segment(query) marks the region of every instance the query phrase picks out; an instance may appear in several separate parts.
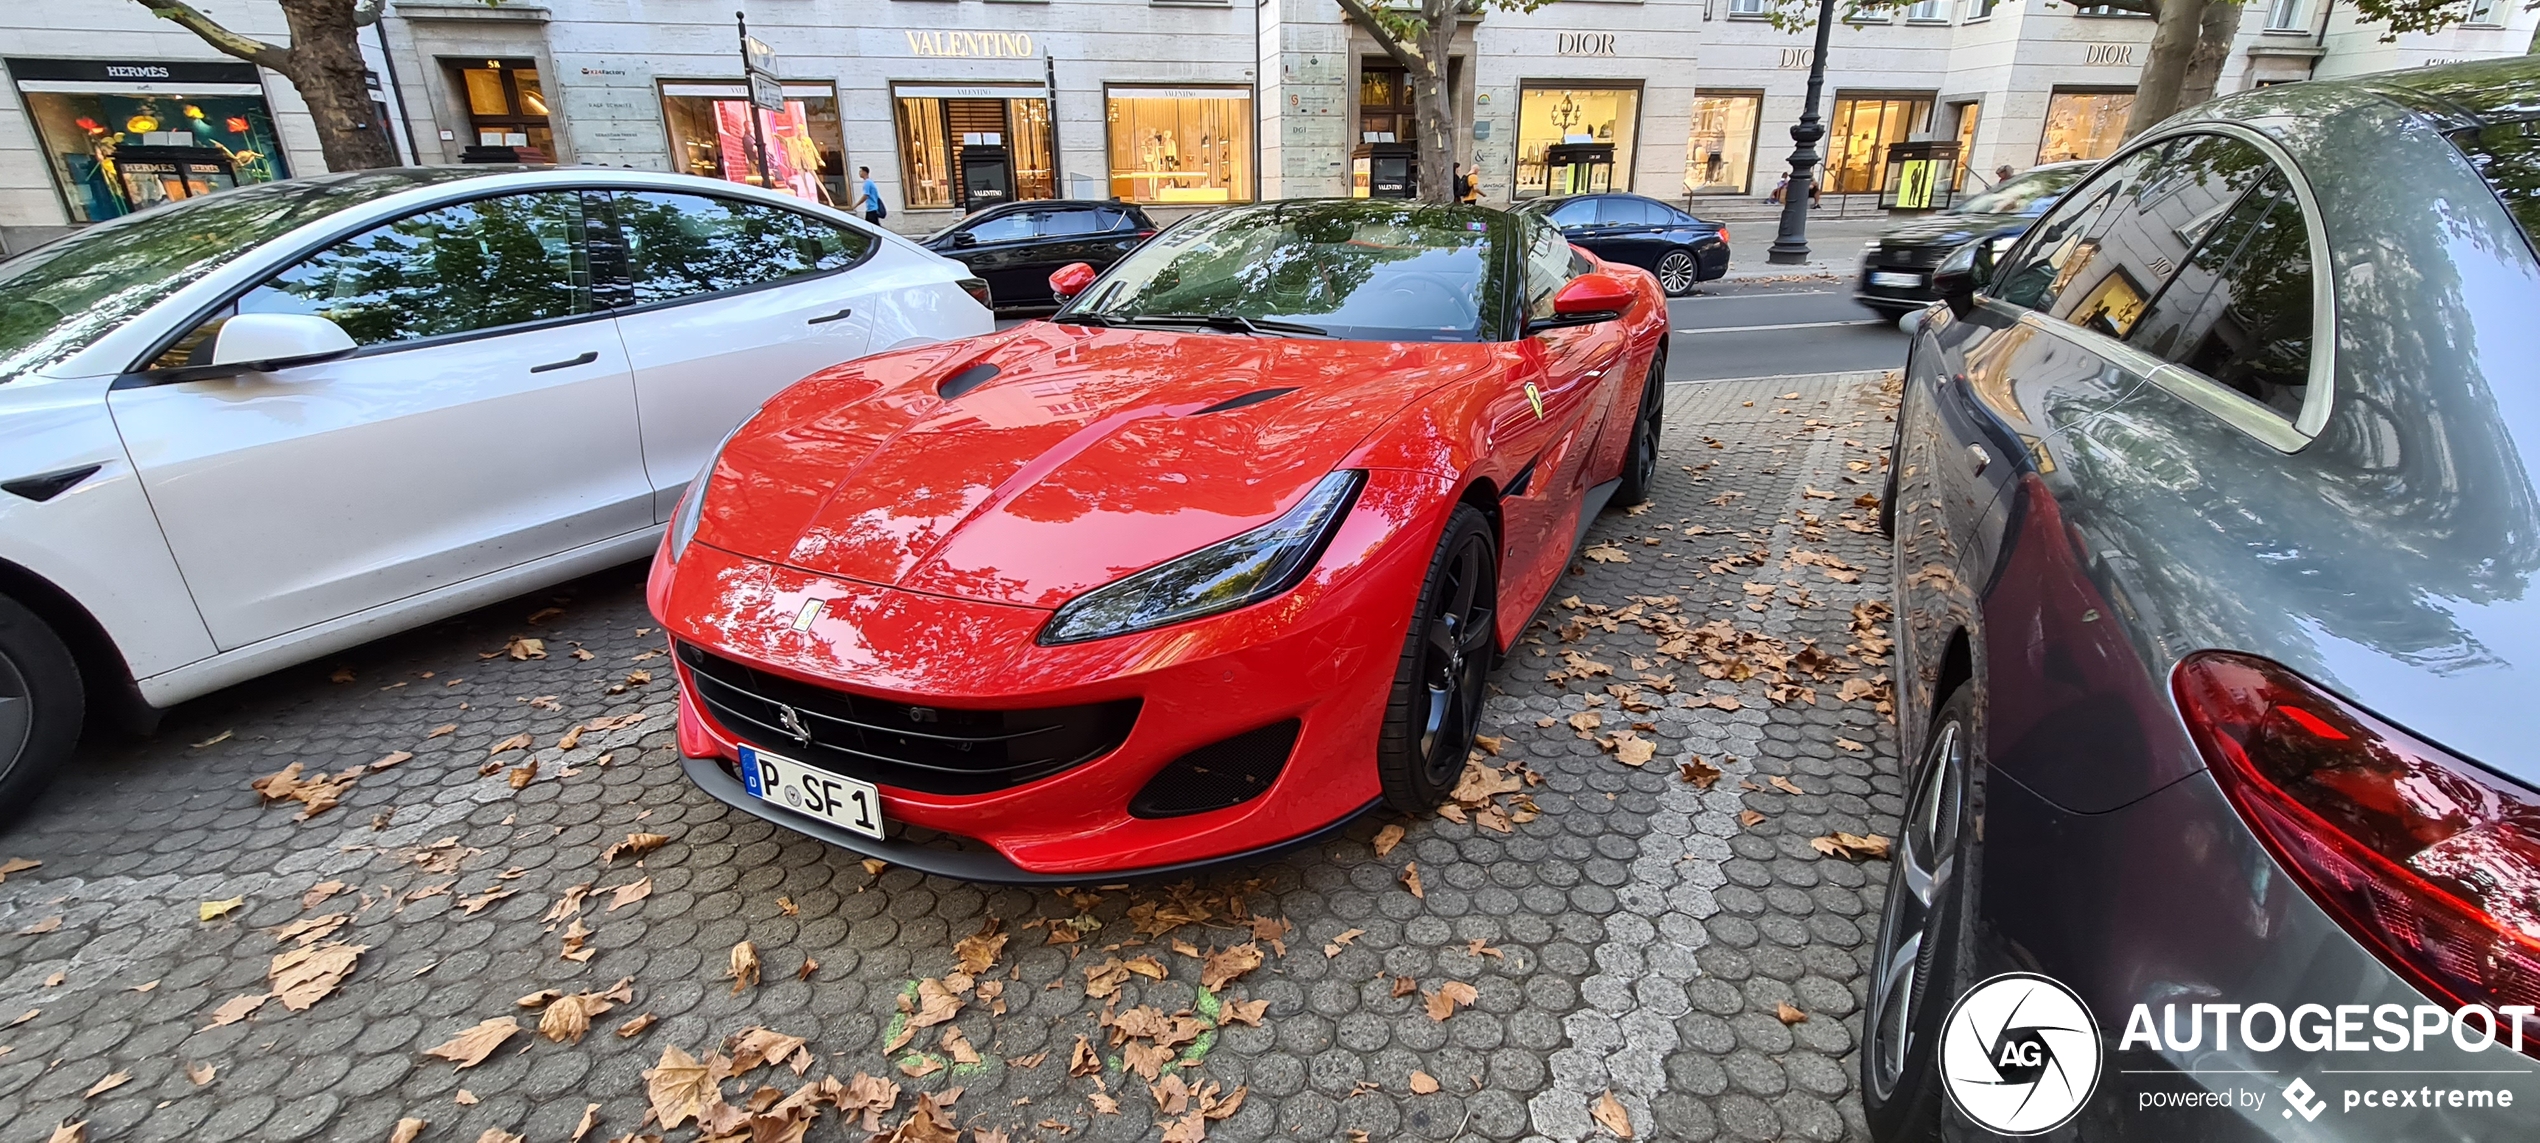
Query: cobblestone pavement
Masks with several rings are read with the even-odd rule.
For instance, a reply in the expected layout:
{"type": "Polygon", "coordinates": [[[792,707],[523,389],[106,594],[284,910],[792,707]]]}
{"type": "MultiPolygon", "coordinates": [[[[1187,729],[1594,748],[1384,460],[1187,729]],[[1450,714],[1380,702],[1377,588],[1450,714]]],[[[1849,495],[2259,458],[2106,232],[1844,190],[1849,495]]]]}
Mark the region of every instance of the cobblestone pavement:
{"type": "MultiPolygon", "coordinates": [[[[919,1094],[962,1089],[947,1115],[974,1139],[1558,1139],[1609,1137],[1590,1112],[1610,1091],[1640,1139],[1865,1139],[1853,1077],[1863,981],[1886,865],[1818,853],[1812,837],[1892,832],[1900,801],[1892,732],[1871,698],[1839,699],[1843,679],[1883,679],[1878,663],[1811,677],[1803,638],[1833,655],[1866,653],[1853,604],[1888,598],[1884,543],[1863,528],[1889,426],[1875,373],[1675,388],[1655,508],[1604,517],[1540,623],[1498,676],[1487,732],[1541,782],[1466,821],[1369,816],[1329,843],[1173,887],[1091,887],[1077,893],[972,886],[863,863],[706,799],[679,776],[670,746],[670,673],[641,602],[639,568],[602,575],[287,672],[184,708],[149,742],[98,744],[0,845],[18,864],[0,893],[0,1141],[42,1140],[63,1120],[85,1120],[89,1140],[388,1139],[400,1117],[428,1120],[423,1140],[567,1140],[595,1104],[594,1140],[645,1132],[697,1136],[647,1123],[647,1076],[673,1047],[702,1059],[754,1025],[809,1038],[807,1052],[722,1084],[724,1098],[868,1072],[907,1089],[878,1121],[906,1140],[952,1138],[911,1119],[919,1094]],[[1153,1040],[1166,1074],[1241,1105],[1212,1120],[1122,1070],[1142,1052],[1129,1018],[1146,1006],[1196,1020],[1153,1040]],[[575,1043],[537,1035],[544,1014],[515,1000],[546,989],[600,993],[624,977],[630,993],[575,1043]],[[413,757],[359,774],[332,809],[298,821],[299,800],[262,804],[249,782],[301,762],[305,778],[334,776],[406,751],[413,757]],[[1752,633],[1733,659],[1765,675],[1707,680],[1660,645],[1716,618],[1752,633]],[[522,1027],[472,1067],[425,1054],[473,1025],[511,1015],[522,1027]],[[962,1007],[886,1057],[906,1007],[941,988],[962,1007]],[[956,943],[996,920],[1008,941],[976,979],[953,977],[956,943]],[[1207,994],[1200,956],[1251,941],[1266,962],[1207,994]],[[1767,696],[1775,654],[1815,702],[1767,696]],[[762,981],[734,982],[733,947],[753,944],[762,981]],[[667,839],[649,854],[602,856],[631,832],[667,839]],[[1096,1075],[1071,1075],[1080,1036],[1102,1055],[1096,1075]],[[1615,673],[1553,682],[1575,655],[1615,673]],[[1695,757],[1725,772],[1705,788],[1679,776],[1695,757]],[[1125,979],[1105,1001],[1087,996],[1087,972],[1125,979]],[[568,727],[642,715],[560,747],[568,727]],[[1607,685],[1670,673],[1676,681],[1615,695],[1607,685]],[[1712,561],[1761,548],[1766,560],[1711,572],[1712,561]],[[1613,751],[1572,727],[1593,710],[1613,751]],[[516,636],[542,640],[544,658],[507,655],[516,636]],[[1632,737],[1655,742],[1654,758],[1628,767],[1632,737]],[[581,885],[580,911],[548,920],[581,885]]],[[[827,1108],[809,1138],[863,1140],[827,1108]]]]}

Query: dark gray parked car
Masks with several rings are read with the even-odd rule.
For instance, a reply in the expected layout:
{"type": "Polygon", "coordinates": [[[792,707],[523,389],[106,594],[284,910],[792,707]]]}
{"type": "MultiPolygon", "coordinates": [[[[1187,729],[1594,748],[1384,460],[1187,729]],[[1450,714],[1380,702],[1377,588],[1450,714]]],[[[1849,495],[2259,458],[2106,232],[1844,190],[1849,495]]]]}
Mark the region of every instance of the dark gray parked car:
{"type": "Polygon", "coordinates": [[[1889,492],[1897,560],[1897,717],[1911,766],[1862,1035],[1866,1113],[1879,1139],[1982,1138],[2007,1114],[2058,1139],[2507,1140],[2540,1135],[2540,761],[2524,706],[2540,694],[2540,58],[2522,58],[2269,88],[2216,100],[2146,132],[2072,190],[1993,266],[1972,242],[1937,274],[1950,303],[1914,333],[1889,492]],[[2036,978],[2061,982],[2096,1019],[1980,1011],[1992,977],[2012,972],[2020,999],[2057,999],[2036,978]]]}

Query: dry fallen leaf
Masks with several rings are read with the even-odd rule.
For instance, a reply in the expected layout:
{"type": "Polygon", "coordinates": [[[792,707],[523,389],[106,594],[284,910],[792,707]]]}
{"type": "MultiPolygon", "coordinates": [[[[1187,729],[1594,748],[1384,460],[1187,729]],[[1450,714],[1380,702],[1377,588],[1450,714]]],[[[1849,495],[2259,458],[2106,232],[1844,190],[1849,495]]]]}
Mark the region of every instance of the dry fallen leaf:
{"type": "Polygon", "coordinates": [[[1656,743],[1639,737],[1631,731],[1625,729],[1615,736],[1616,743],[1615,750],[1617,760],[1627,765],[1638,767],[1642,766],[1655,756],[1656,743]]]}
{"type": "Polygon", "coordinates": [[[197,1086],[207,1085],[215,1078],[217,1070],[213,1064],[196,1062],[187,1064],[186,1072],[191,1082],[197,1086]]]}
{"type": "Polygon", "coordinates": [[[413,1143],[429,1125],[428,1121],[419,1118],[405,1117],[398,1120],[389,1139],[389,1143],[413,1143]]]}
{"type": "Polygon", "coordinates": [[[613,1033],[620,1038],[632,1038],[650,1027],[657,1019],[655,1014],[648,1012],[622,1023],[613,1033]]]}
{"type": "MultiPolygon", "coordinates": [[[[218,1027],[236,1023],[247,1018],[272,997],[270,993],[237,996],[223,1003],[213,1014],[210,1022],[205,1028],[218,1027]]],[[[33,1016],[35,1011],[29,1011],[28,1016],[33,1016]]]]}
{"type": "Polygon", "coordinates": [[[1416,862],[1411,862],[1406,865],[1402,880],[1414,898],[1424,898],[1425,894],[1416,862]]]}
{"type": "Polygon", "coordinates": [[[447,1042],[428,1050],[423,1054],[452,1061],[460,1069],[476,1066],[519,1030],[518,1020],[510,1015],[485,1020],[459,1033],[447,1042]]]}
{"type": "Polygon", "coordinates": [[[1689,761],[1679,764],[1679,776],[1681,780],[1695,785],[1700,789],[1708,789],[1722,777],[1724,772],[1696,755],[1689,761]]]}
{"type": "Polygon", "coordinates": [[[1211,954],[1205,960],[1202,971],[1202,987],[1213,993],[1221,991],[1228,984],[1263,964],[1263,955],[1257,943],[1248,941],[1211,954]]]}
{"type": "Polygon", "coordinates": [[[511,751],[529,748],[534,742],[532,735],[524,732],[512,736],[495,743],[488,751],[488,757],[499,755],[511,751]]]}
{"type": "Polygon", "coordinates": [[[86,1143],[87,1139],[84,1121],[70,1121],[59,1124],[49,1137],[47,1143],[86,1143]]]}
{"type": "Polygon", "coordinates": [[[640,833],[629,833],[624,840],[606,847],[601,856],[604,863],[613,863],[620,855],[639,858],[663,846],[669,840],[664,834],[640,833]]]}
{"type": "Polygon", "coordinates": [[[598,1113],[602,1105],[597,1103],[589,1103],[570,1138],[569,1143],[579,1143],[597,1125],[598,1113]]]}
{"type": "MultiPolygon", "coordinates": [[[[198,908],[198,920],[205,922],[220,919],[243,905],[245,899],[241,896],[223,900],[201,902],[198,908]]],[[[58,928],[58,917],[54,920],[58,928]]]]}
{"type": "Polygon", "coordinates": [[[999,924],[995,918],[991,918],[979,932],[963,938],[955,944],[954,952],[961,972],[974,977],[984,975],[994,964],[1009,938],[1007,934],[996,932],[999,924]]]}
{"type": "Polygon", "coordinates": [[[610,1007],[608,1003],[586,994],[572,994],[559,997],[545,1007],[538,1025],[538,1033],[553,1043],[579,1043],[588,1030],[591,1016],[610,1007]]]}
{"type": "Polygon", "coordinates": [[[1809,1019],[1808,1014],[1785,1001],[1777,1004],[1776,1014],[1779,1020],[1786,1025],[1793,1025],[1798,1023],[1805,1022],[1809,1019]]]}
{"type": "MultiPolygon", "coordinates": [[[[64,918],[58,914],[42,919],[17,931],[19,935],[40,935],[55,932],[61,928],[64,918]]],[[[244,902],[243,898],[222,904],[222,913],[244,902]]],[[[208,911],[214,903],[206,903],[204,907],[208,911]]],[[[206,919],[211,919],[207,914],[206,919]]]]}
{"type": "Polygon", "coordinates": [[[1774,775],[1767,778],[1768,784],[1780,791],[1795,795],[1805,795],[1806,791],[1787,778],[1778,775],[1774,775]]]}
{"type": "Polygon", "coordinates": [[[653,887],[653,880],[648,876],[633,883],[615,888],[608,912],[614,912],[619,908],[640,901],[651,894],[653,887]]]}
{"type": "Polygon", "coordinates": [[[739,994],[744,988],[758,984],[760,977],[760,960],[753,942],[745,940],[734,945],[729,957],[730,977],[733,981],[733,994],[739,994]]]}
{"type": "Polygon", "coordinates": [[[1737,816],[1741,826],[1750,828],[1767,820],[1766,815],[1758,811],[1748,809],[1743,811],[1737,816]]]}
{"type": "Polygon", "coordinates": [[[1608,1089],[1591,1107],[1591,1115],[1596,1122],[1620,1139],[1631,1140],[1635,1137],[1627,1111],[1608,1089]]]}
{"type": "Polygon", "coordinates": [[[1823,855],[1850,861],[1885,860],[1890,854],[1891,840],[1882,835],[1863,836],[1840,831],[1833,834],[1811,839],[1810,845],[1823,855]]]}
{"type": "Polygon", "coordinates": [[[82,1099],[89,1099],[128,1083],[132,1077],[130,1072],[120,1070],[106,1074],[84,1092],[82,1099]]]}
{"type": "Polygon", "coordinates": [[[275,956],[271,961],[268,978],[276,998],[290,1011],[304,1011],[333,992],[354,969],[360,955],[368,946],[338,941],[328,941],[293,948],[275,956]]]}
{"type": "Polygon", "coordinates": [[[720,1096],[709,1068],[675,1046],[666,1046],[656,1067],[644,1072],[647,1095],[653,1114],[665,1128],[675,1128],[692,1118],[702,1119],[711,1104],[721,1103],[720,1096]]]}
{"type": "Polygon", "coordinates": [[[1478,990],[1468,983],[1450,980],[1442,984],[1436,992],[1424,994],[1426,1011],[1433,1021],[1443,1022],[1451,1016],[1459,1006],[1469,1006],[1478,1000],[1478,990]]]}
{"type": "Polygon", "coordinates": [[[1324,947],[1327,958],[1336,957],[1344,947],[1366,932],[1362,929],[1352,928],[1339,934],[1324,947]]]}
{"type": "Polygon", "coordinates": [[[1403,840],[1406,834],[1404,827],[1398,824],[1388,824],[1380,829],[1373,839],[1373,848],[1376,856],[1385,858],[1403,840]]]}
{"type": "Polygon", "coordinates": [[[1409,1089],[1412,1093],[1422,1095],[1433,1094],[1439,1091],[1441,1087],[1440,1082],[1423,1070],[1414,1070],[1409,1079],[1409,1089]]]}

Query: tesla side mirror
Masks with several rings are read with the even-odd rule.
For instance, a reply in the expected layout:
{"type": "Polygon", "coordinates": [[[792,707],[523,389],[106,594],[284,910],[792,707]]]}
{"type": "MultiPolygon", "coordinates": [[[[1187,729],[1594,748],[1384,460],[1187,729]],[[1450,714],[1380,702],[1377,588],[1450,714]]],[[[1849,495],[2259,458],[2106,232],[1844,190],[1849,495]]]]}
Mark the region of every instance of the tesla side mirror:
{"type": "Polygon", "coordinates": [[[1057,300],[1062,303],[1067,302],[1093,283],[1098,274],[1092,266],[1083,262],[1074,262],[1054,271],[1049,278],[1051,289],[1057,300]]]}
{"type": "Polygon", "coordinates": [[[1980,239],[1961,245],[1942,259],[1932,272],[1931,283],[1934,292],[1959,316],[1964,317],[1973,309],[1975,292],[1988,283],[1993,271],[1992,240],[1980,239]]]}
{"type": "Polygon", "coordinates": [[[210,364],[184,367],[168,371],[168,380],[189,381],[235,376],[250,372],[269,372],[346,357],[359,347],[344,329],[328,318],[311,314],[251,313],[229,318],[215,333],[210,364]]]}
{"type": "Polygon", "coordinates": [[[969,247],[977,244],[977,239],[972,233],[964,231],[953,234],[949,240],[949,244],[954,247],[969,247]]]}

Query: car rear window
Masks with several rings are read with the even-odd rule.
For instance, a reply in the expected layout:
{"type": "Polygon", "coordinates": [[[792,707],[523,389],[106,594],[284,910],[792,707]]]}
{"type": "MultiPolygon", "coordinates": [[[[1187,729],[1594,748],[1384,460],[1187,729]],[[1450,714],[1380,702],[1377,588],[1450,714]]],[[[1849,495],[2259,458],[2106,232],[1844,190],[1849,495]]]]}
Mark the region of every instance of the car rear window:
{"type": "Polygon", "coordinates": [[[2450,138],[2505,205],[2536,253],[2540,253],[2540,119],[2529,119],[2455,131],[2450,138]]]}

